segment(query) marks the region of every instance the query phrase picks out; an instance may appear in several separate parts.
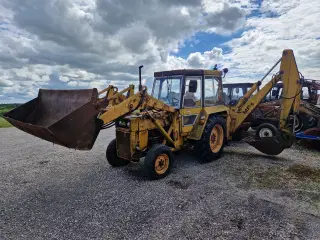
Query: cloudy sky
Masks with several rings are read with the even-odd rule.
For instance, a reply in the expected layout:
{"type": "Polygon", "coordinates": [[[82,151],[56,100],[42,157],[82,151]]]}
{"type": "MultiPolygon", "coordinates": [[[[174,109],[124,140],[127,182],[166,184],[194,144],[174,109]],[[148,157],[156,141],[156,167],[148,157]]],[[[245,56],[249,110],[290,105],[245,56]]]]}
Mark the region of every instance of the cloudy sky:
{"type": "Polygon", "coordinates": [[[36,97],[39,88],[96,88],[101,89],[110,84],[123,87],[131,83],[137,83],[138,65],[144,65],[143,71],[146,84],[150,86],[154,71],[181,68],[211,68],[218,63],[220,68],[229,67],[226,81],[255,81],[260,79],[279,58],[283,49],[290,48],[294,50],[300,71],[308,78],[320,79],[320,0],[163,0],[0,0],[0,102],[24,102],[36,97]]]}

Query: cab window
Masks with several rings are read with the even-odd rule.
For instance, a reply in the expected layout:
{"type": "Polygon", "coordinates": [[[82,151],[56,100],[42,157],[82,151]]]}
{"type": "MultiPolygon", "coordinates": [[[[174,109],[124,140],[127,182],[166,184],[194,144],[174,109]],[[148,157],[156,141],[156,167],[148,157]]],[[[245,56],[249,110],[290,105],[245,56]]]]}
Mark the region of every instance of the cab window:
{"type": "Polygon", "coordinates": [[[204,92],[205,90],[204,97],[204,105],[207,106],[211,106],[217,103],[218,99],[218,82],[214,77],[210,76],[206,76],[205,78],[204,85],[204,92]]]}
{"type": "Polygon", "coordinates": [[[244,96],[243,88],[239,88],[237,87],[232,89],[231,100],[235,100],[237,101],[242,97],[244,96]]]}
{"type": "Polygon", "coordinates": [[[200,107],[201,105],[201,77],[186,77],[185,90],[185,92],[183,100],[183,106],[186,108],[200,107]]]}
{"type": "Polygon", "coordinates": [[[172,76],[172,77],[155,78],[154,83],[152,94],[153,97],[158,99],[171,106],[178,108],[180,105],[180,96],[181,90],[180,92],[181,86],[181,76],[177,76],[177,77],[172,76]]]}
{"type": "Polygon", "coordinates": [[[310,98],[309,89],[308,87],[302,87],[302,99],[304,100],[308,100],[310,98]]]}

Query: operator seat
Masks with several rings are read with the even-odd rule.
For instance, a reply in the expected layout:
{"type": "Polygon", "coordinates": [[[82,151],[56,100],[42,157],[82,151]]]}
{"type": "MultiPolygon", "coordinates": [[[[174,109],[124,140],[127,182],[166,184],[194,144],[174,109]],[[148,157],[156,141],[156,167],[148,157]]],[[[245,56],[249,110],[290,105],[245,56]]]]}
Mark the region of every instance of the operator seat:
{"type": "Polygon", "coordinates": [[[184,101],[184,107],[192,107],[196,106],[196,103],[193,99],[189,98],[185,98],[184,101]]]}
{"type": "Polygon", "coordinates": [[[184,107],[194,107],[196,104],[195,98],[194,94],[188,91],[187,91],[184,98],[184,107]]]}

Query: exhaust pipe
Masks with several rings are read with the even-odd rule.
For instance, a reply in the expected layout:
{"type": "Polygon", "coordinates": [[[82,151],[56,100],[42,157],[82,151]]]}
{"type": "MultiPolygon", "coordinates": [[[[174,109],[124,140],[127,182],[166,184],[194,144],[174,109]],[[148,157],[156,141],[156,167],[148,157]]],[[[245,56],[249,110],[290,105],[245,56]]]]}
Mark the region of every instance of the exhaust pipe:
{"type": "Polygon", "coordinates": [[[141,83],[142,79],[141,74],[141,70],[143,67],[143,65],[139,66],[139,91],[143,90],[142,89],[142,81],[141,83]]]}

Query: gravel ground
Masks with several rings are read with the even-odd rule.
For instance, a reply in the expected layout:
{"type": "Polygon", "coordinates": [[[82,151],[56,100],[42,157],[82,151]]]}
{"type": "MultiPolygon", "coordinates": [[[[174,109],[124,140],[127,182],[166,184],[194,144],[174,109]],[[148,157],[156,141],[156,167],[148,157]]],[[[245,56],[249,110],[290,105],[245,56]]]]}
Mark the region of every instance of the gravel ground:
{"type": "Polygon", "coordinates": [[[89,152],[75,151],[56,146],[26,134],[14,128],[0,129],[1,148],[0,154],[0,239],[180,239],[320,239],[320,180],[315,173],[320,167],[320,154],[297,147],[285,151],[277,157],[267,157],[244,143],[239,143],[226,147],[224,156],[217,161],[207,164],[201,164],[187,153],[183,152],[176,155],[176,166],[171,175],[164,179],[156,181],[149,181],[144,178],[141,171],[141,164],[133,164],[123,168],[113,169],[106,163],[105,150],[107,145],[114,137],[114,129],[101,132],[93,149],[89,152]],[[295,172],[293,167],[302,165],[310,167],[308,172],[295,172]]]}

